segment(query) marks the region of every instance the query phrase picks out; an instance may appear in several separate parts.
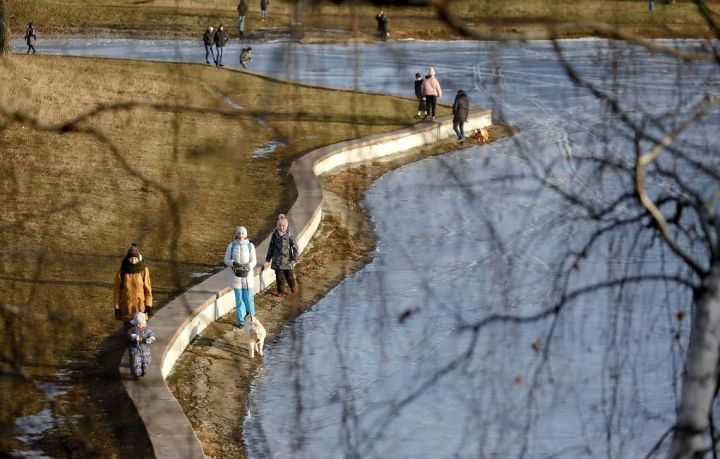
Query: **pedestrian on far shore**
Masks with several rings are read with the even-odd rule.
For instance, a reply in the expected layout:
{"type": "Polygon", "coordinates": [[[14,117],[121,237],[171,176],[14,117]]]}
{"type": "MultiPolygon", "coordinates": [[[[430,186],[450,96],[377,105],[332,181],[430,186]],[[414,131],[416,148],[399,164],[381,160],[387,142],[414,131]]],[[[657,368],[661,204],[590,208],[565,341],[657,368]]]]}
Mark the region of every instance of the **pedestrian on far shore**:
{"type": "Polygon", "coordinates": [[[203,40],[205,48],[206,53],[205,57],[206,59],[206,63],[209,64],[210,62],[208,58],[212,55],[213,63],[217,64],[217,63],[213,49],[214,34],[213,31],[214,30],[212,26],[209,26],[206,30],[203,35],[203,40]]]}
{"type": "Polygon", "coordinates": [[[224,257],[224,262],[227,267],[231,268],[230,277],[231,285],[234,291],[236,308],[236,326],[240,328],[244,326],[246,315],[255,316],[254,299],[254,271],[257,261],[254,244],[247,239],[247,228],[240,226],[235,228],[235,237],[227,247],[224,257]]]}
{"type": "Polygon", "coordinates": [[[32,22],[30,22],[26,31],[25,38],[28,49],[26,54],[30,54],[31,49],[33,54],[36,54],[35,43],[36,45],[36,34],[32,22]]]}
{"type": "Polygon", "coordinates": [[[240,0],[237,7],[238,15],[238,23],[239,37],[242,38],[244,34],[245,22],[248,7],[245,0],[240,0]]]}
{"type": "Polygon", "coordinates": [[[429,72],[422,84],[421,88],[422,94],[426,99],[427,109],[427,115],[431,115],[431,120],[435,119],[437,101],[442,95],[442,89],[439,81],[438,81],[434,67],[430,67],[429,72]]]}
{"type": "Polygon", "coordinates": [[[267,18],[269,2],[269,0],[260,0],[261,21],[265,21],[267,18]]]}
{"type": "Polygon", "coordinates": [[[216,66],[221,67],[225,67],[222,63],[223,51],[225,45],[227,41],[227,34],[225,31],[224,27],[221,23],[214,35],[214,43],[216,47],[216,66]]]}
{"type": "Polygon", "coordinates": [[[385,41],[389,35],[388,30],[388,21],[383,10],[380,10],[376,16],[377,26],[381,41],[385,41]]]}
{"type": "Polygon", "coordinates": [[[280,214],[278,218],[277,227],[272,233],[271,240],[266,257],[264,268],[270,265],[275,272],[276,277],[277,297],[282,299],[285,295],[284,288],[284,283],[286,280],[290,288],[291,293],[296,293],[298,289],[294,278],[293,271],[298,255],[298,247],[293,234],[290,230],[287,218],[284,214],[280,214]]]}
{"type": "Polygon", "coordinates": [[[461,89],[458,91],[453,104],[453,129],[457,136],[459,143],[464,143],[465,136],[464,131],[464,123],[467,121],[469,109],[469,104],[467,94],[461,89]]]}
{"type": "Polygon", "coordinates": [[[427,111],[426,104],[426,100],[422,93],[421,87],[424,79],[420,73],[415,74],[414,88],[416,97],[418,100],[418,110],[416,118],[420,118],[427,115],[427,111]]]}

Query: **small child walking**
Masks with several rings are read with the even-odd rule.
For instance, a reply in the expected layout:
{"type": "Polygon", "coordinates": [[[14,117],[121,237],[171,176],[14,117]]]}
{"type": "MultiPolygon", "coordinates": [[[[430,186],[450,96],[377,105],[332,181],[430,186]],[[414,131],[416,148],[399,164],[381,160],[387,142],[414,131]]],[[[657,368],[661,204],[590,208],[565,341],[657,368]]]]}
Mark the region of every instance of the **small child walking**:
{"type": "Polygon", "coordinates": [[[147,314],[138,311],[130,322],[130,326],[126,332],[129,344],[129,350],[131,370],[135,379],[145,375],[151,362],[151,357],[150,346],[156,339],[151,329],[147,324],[147,314]]]}
{"type": "Polygon", "coordinates": [[[418,111],[416,117],[417,118],[425,117],[427,113],[426,104],[426,100],[422,93],[422,84],[424,79],[420,73],[415,74],[414,88],[416,97],[418,100],[418,111]]]}
{"type": "Polygon", "coordinates": [[[247,68],[247,64],[252,61],[252,47],[246,47],[248,48],[244,48],[241,50],[240,59],[240,63],[243,68],[247,68]]]}

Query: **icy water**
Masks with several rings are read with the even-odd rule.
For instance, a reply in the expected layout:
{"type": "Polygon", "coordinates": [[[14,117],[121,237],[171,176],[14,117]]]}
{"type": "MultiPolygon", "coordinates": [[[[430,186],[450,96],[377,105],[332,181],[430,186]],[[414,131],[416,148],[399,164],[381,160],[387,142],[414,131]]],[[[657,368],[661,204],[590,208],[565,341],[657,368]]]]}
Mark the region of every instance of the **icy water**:
{"type": "MultiPolygon", "coordinates": [[[[534,321],[522,320],[556,305],[565,279],[555,276],[566,252],[580,247],[597,227],[548,186],[541,187],[533,177],[552,169],[552,186],[585,194],[599,204],[610,202],[628,189],[628,179],[620,174],[597,175],[577,165],[573,158],[611,153],[621,162],[633,159],[632,132],[606,104],[570,82],[549,42],[506,44],[462,42],[408,42],[355,46],[254,43],[252,70],[304,82],[412,96],[412,76],[434,64],[445,92],[442,102],[450,103],[457,88],[466,89],[473,107],[492,107],[496,118],[522,128],[521,134],[509,139],[408,165],[383,177],[372,186],[365,201],[380,241],[374,261],[346,280],[281,333],[277,342],[267,348],[263,373],[256,379],[243,434],[251,457],[335,458],[498,457],[644,457],[672,425],[687,331],[676,312],[689,310],[691,291],[683,286],[657,280],[627,287],[623,294],[603,289],[570,301],[559,316],[548,314],[534,321]]],[[[598,40],[561,41],[565,56],[584,80],[616,99],[623,116],[654,134],[673,130],[694,103],[707,94],[718,96],[719,72],[711,64],[687,64],[628,45],[598,40]]],[[[638,225],[606,235],[566,280],[570,291],[596,283],[636,274],[686,273],[677,260],[638,225]]],[[[88,43],[39,41],[38,50],[53,53],[200,62],[204,56],[198,43],[111,40],[88,43]]],[[[685,132],[681,147],[696,158],[718,154],[718,110],[685,132]]],[[[649,185],[653,193],[678,191],[673,180],[653,179],[649,185]]],[[[700,197],[710,189],[707,177],[696,174],[689,184],[700,197]]],[[[226,63],[235,66],[240,44],[226,47],[226,63]]],[[[694,50],[703,44],[690,41],[662,43],[694,50]]]]}

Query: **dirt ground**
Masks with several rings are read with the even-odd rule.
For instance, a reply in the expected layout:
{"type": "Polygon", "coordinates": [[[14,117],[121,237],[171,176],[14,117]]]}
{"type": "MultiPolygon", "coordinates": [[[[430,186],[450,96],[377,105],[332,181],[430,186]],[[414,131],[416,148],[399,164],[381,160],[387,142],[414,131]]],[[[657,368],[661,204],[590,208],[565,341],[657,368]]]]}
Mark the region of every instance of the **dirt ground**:
{"type": "MultiPolygon", "coordinates": [[[[274,285],[255,296],[256,315],[267,329],[266,350],[270,351],[279,330],[314,304],[345,277],[355,272],[371,260],[376,240],[370,221],[362,206],[363,197],[370,184],[380,176],[398,167],[423,158],[456,150],[461,147],[453,140],[449,139],[432,145],[415,149],[386,161],[379,161],[341,170],[320,178],[324,193],[323,206],[323,218],[320,228],[303,253],[295,270],[299,285],[299,293],[280,300],[273,295],[274,285]],[[336,254],[346,254],[340,259],[336,254]]],[[[189,346],[180,358],[168,380],[170,388],[183,407],[200,439],[207,456],[215,458],[225,457],[246,458],[242,429],[242,420],[246,412],[246,402],[252,381],[262,370],[262,359],[257,356],[252,361],[234,333],[234,311],[213,324],[189,346]]],[[[501,126],[491,128],[491,141],[509,135],[512,130],[501,126]]]]}

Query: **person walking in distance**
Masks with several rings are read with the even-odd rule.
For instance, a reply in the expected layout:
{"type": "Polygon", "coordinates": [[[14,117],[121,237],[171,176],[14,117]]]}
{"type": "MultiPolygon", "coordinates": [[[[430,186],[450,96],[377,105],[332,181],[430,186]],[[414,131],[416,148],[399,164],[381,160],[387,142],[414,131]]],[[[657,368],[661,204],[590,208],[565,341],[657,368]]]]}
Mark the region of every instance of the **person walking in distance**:
{"type": "Polygon", "coordinates": [[[376,16],[377,26],[381,41],[385,41],[389,35],[388,30],[388,21],[383,10],[380,10],[376,16]]]}
{"type": "Polygon", "coordinates": [[[255,316],[254,299],[254,270],[257,260],[254,244],[247,239],[247,228],[240,226],[235,228],[235,237],[227,247],[224,257],[224,264],[231,269],[230,274],[230,281],[234,292],[236,305],[236,326],[242,328],[245,324],[246,315],[255,316]]]}
{"type": "Polygon", "coordinates": [[[467,120],[469,109],[469,104],[467,96],[464,90],[460,89],[457,93],[453,105],[453,129],[456,134],[459,143],[464,143],[465,136],[464,131],[464,124],[467,120]]]}
{"type": "Polygon", "coordinates": [[[269,0],[260,0],[261,21],[266,21],[268,12],[267,14],[269,4],[269,0]]]}
{"type": "Polygon", "coordinates": [[[26,31],[25,38],[28,49],[26,54],[29,54],[31,50],[34,55],[36,52],[35,46],[36,42],[36,34],[32,22],[30,22],[26,31]]]}
{"type": "Polygon", "coordinates": [[[436,73],[434,67],[429,67],[429,75],[426,77],[421,86],[422,95],[426,98],[427,110],[426,118],[428,114],[431,116],[431,120],[434,120],[436,112],[436,107],[437,101],[442,95],[442,89],[440,83],[436,77],[436,73]]]}
{"type": "Polygon", "coordinates": [[[272,235],[266,258],[265,266],[270,265],[275,272],[276,277],[277,297],[281,298],[285,297],[284,286],[286,280],[293,294],[297,292],[297,288],[293,273],[294,265],[297,260],[298,252],[298,247],[293,234],[289,228],[287,217],[281,213],[278,218],[277,226],[272,235]]]}
{"type": "Polygon", "coordinates": [[[238,15],[238,25],[239,37],[242,37],[244,34],[245,23],[245,19],[247,12],[248,7],[245,0],[240,0],[237,7],[238,15]]]}
{"type": "Polygon", "coordinates": [[[418,110],[416,118],[420,118],[426,115],[427,111],[426,106],[426,100],[422,93],[421,87],[424,80],[420,72],[415,74],[414,88],[416,97],[418,100],[418,110]]]}
{"type": "Polygon", "coordinates": [[[209,26],[206,30],[203,35],[203,40],[205,48],[206,54],[205,56],[206,60],[207,65],[210,63],[208,58],[212,55],[213,63],[217,63],[213,49],[214,34],[213,31],[214,30],[212,26],[209,26]]]}
{"type": "Polygon", "coordinates": [[[216,66],[221,67],[225,67],[222,63],[223,51],[225,44],[227,41],[227,35],[225,31],[224,27],[221,23],[214,35],[214,43],[216,47],[216,66]]]}
{"type": "Polygon", "coordinates": [[[248,63],[252,61],[252,47],[248,47],[241,50],[240,61],[239,61],[241,65],[244,69],[247,68],[248,63]]]}
{"type": "Polygon", "coordinates": [[[152,315],[153,298],[150,274],[137,245],[133,243],[128,249],[126,255],[123,259],[120,268],[115,275],[114,288],[114,303],[115,319],[121,320],[127,324],[134,317],[137,312],[144,312],[152,315]]]}

